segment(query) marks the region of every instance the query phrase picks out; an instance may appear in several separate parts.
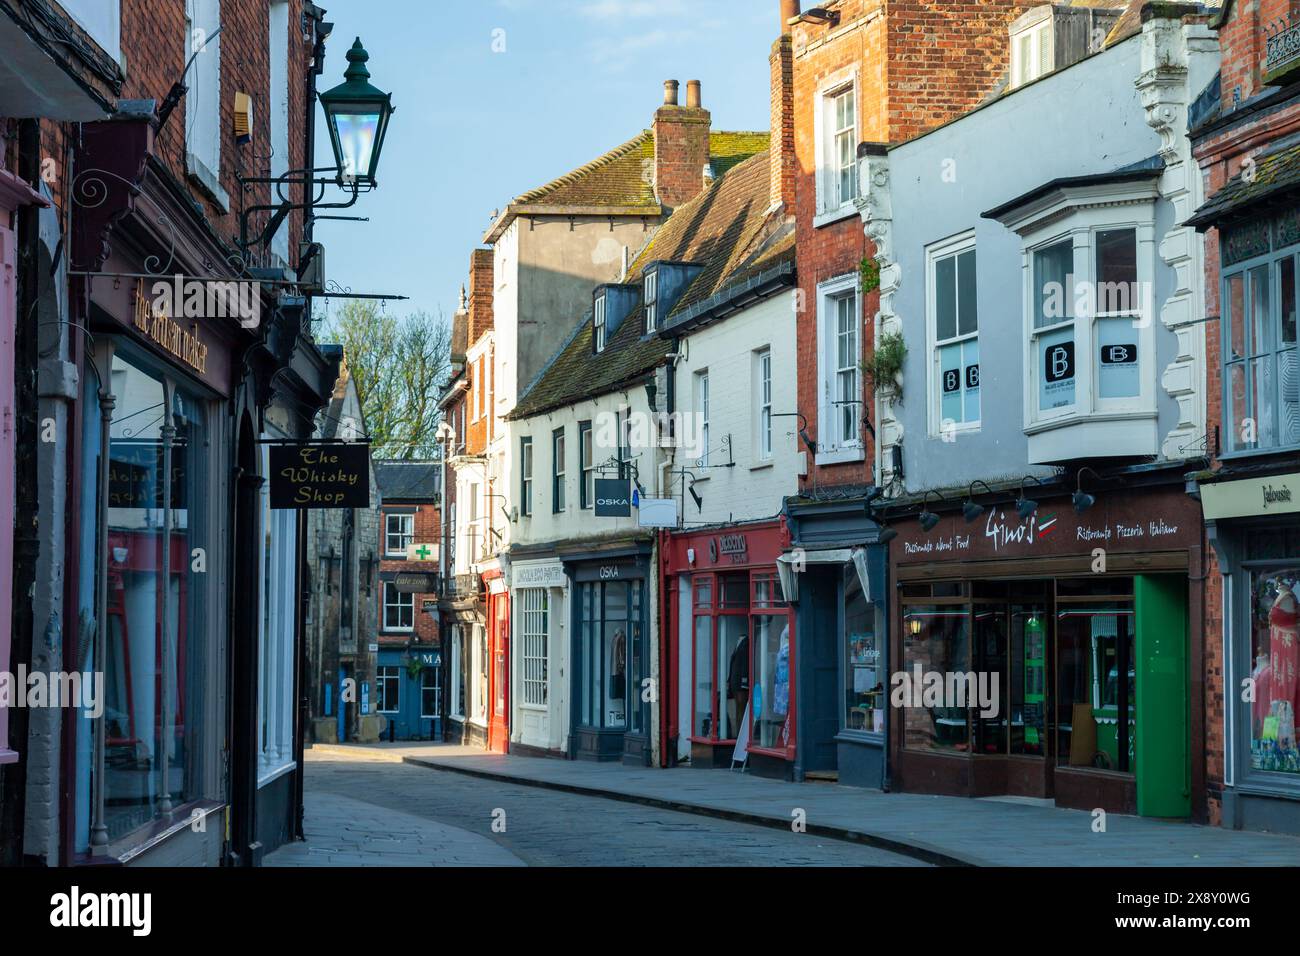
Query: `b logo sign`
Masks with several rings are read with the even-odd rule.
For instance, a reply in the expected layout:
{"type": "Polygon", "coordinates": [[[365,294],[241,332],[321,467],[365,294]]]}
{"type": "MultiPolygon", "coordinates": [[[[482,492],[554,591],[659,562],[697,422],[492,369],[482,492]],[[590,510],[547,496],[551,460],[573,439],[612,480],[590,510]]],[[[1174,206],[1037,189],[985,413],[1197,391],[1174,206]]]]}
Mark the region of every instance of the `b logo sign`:
{"type": "Polygon", "coordinates": [[[1137,362],[1137,346],[1133,344],[1111,344],[1101,346],[1101,362],[1106,365],[1129,365],[1137,362]]]}
{"type": "Polygon", "coordinates": [[[1074,342],[1065,342],[1047,347],[1045,359],[1045,369],[1046,381],[1050,383],[1074,378],[1074,342]]]}
{"type": "Polygon", "coordinates": [[[955,369],[948,369],[943,372],[943,389],[944,393],[950,393],[959,390],[961,382],[961,378],[959,370],[955,369]]]}

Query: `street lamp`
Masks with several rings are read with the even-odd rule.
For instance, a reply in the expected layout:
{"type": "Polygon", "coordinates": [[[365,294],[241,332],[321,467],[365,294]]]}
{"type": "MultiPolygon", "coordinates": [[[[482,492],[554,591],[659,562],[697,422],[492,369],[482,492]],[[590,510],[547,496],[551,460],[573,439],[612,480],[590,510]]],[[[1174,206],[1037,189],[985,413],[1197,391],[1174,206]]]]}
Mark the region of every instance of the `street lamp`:
{"type": "Polygon", "coordinates": [[[369,82],[370,74],[366,66],[369,56],[358,37],[346,55],[348,62],[344,83],[318,95],[327,118],[331,143],[339,172],[338,181],[370,187],[375,186],[375,175],[390,117],[394,110],[391,101],[391,94],[381,91],[369,82]]]}

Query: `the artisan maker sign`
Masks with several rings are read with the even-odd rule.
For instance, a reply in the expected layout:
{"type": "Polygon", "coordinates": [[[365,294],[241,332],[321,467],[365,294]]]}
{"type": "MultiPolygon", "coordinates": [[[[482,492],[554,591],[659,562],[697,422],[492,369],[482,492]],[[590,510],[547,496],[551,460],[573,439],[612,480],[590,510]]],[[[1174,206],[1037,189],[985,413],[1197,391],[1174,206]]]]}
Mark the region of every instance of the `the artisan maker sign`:
{"type": "Polygon", "coordinates": [[[272,508],[296,509],[313,508],[369,508],[369,446],[362,444],[289,444],[270,446],[270,495],[272,508]]]}
{"type": "Polygon", "coordinates": [[[135,302],[134,323],[137,330],[201,375],[206,374],[208,347],[200,338],[198,322],[191,322],[187,330],[171,318],[166,309],[151,303],[138,287],[135,302]]]}

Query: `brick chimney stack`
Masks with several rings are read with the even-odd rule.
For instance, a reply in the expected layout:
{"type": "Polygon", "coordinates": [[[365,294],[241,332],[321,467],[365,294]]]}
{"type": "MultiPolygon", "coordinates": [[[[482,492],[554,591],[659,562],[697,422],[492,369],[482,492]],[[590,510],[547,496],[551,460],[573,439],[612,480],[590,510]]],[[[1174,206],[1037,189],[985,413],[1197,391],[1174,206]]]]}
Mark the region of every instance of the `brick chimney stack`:
{"type": "Polygon", "coordinates": [[[665,103],[656,111],[653,122],[655,191],[660,203],[670,209],[678,207],[702,191],[705,181],[705,170],[709,162],[711,114],[702,105],[699,80],[688,81],[686,106],[678,105],[678,83],[674,80],[665,81],[665,103]]]}
{"type": "Polygon", "coordinates": [[[780,34],[772,47],[769,60],[771,72],[770,91],[770,174],[771,178],[770,201],[773,207],[783,205],[787,213],[794,214],[796,166],[795,155],[793,58],[793,44],[789,20],[800,15],[800,0],[779,0],[780,22],[780,34]]]}
{"type": "Polygon", "coordinates": [[[473,249],[471,256],[469,283],[468,310],[469,317],[468,344],[472,344],[493,327],[494,277],[494,255],[491,249],[473,249]]]}

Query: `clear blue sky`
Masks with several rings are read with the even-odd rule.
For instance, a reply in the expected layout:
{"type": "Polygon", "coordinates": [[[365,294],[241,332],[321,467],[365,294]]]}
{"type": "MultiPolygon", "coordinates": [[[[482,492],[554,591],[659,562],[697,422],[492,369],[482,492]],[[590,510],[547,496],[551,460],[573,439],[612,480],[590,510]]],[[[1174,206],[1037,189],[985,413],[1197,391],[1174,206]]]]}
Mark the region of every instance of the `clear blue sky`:
{"type": "MultiPolygon", "coordinates": [[[[369,54],[373,84],[392,93],[395,108],[378,173],[379,187],[343,213],[370,216],[370,222],[322,222],[315,236],[326,245],[327,278],[358,292],[405,294],[411,302],[388,304],[388,310],[453,313],[472,249],[479,243],[494,209],[504,207],[511,198],[592,159],[649,127],[666,79],[688,80],[701,79],[703,105],[711,111],[714,129],[765,130],[769,127],[769,49],[779,30],[777,0],[320,0],[335,28],[328,43],[322,91],[342,81],[345,52],[358,34],[369,54]],[[493,52],[495,30],[504,30],[505,52],[493,52]]],[[[332,153],[321,121],[317,163],[327,162],[332,153]]]]}

